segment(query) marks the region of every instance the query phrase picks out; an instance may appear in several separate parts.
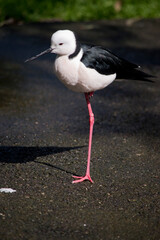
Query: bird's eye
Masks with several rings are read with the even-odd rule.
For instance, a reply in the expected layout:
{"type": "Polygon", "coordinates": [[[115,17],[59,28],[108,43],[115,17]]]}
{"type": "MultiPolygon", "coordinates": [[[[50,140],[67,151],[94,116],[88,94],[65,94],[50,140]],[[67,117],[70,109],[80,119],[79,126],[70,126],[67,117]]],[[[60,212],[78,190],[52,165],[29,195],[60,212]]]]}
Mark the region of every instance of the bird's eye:
{"type": "Polygon", "coordinates": [[[59,45],[63,45],[63,43],[59,43],[59,45]]]}

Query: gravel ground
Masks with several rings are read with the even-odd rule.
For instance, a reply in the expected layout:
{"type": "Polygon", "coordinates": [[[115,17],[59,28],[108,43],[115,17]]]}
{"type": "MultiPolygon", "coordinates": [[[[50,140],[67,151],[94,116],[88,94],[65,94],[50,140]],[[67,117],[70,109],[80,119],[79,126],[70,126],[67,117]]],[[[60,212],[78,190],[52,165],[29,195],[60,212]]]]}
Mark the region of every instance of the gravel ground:
{"type": "Polygon", "coordinates": [[[159,79],[160,69],[160,19],[153,20],[132,20],[89,22],[85,23],[69,23],[57,22],[4,26],[0,28],[0,130],[0,188],[11,188],[17,191],[13,193],[0,193],[0,239],[5,240],[59,240],[81,239],[94,240],[160,240],[160,234],[159,162],[160,156],[160,83],[159,79]],[[116,81],[102,91],[97,91],[92,99],[92,104],[95,115],[91,168],[91,174],[94,184],[87,181],[79,184],[72,184],[72,174],[83,175],[86,167],[88,136],[89,127],[88,120],[88,114],[84,96],[70,91],[63,86],[55,77],[52,72],[54,58],[53,54],[47,55],[25,65],[24,60],[44,50],[49,47],[51,34],[58,29],[70,29],[76,31],[81,41],[102,45],[109,48],[117,54],[141,65],[146,72],[157,76],[154,84],[136,81],[116,81]]]}

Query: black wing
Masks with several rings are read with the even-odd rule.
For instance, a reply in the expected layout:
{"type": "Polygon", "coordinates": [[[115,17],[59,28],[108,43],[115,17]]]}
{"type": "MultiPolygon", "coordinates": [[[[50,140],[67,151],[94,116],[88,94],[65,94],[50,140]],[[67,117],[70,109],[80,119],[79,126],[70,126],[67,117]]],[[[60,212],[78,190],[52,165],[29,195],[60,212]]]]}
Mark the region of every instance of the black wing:
{"type": "Polygon", "coordinates": [[[83,52],[84,52],[81,60],[85,65],[87,67],[96,69],[99,73],[107,75],[111,74],[116,73],[118,79],[132,79],[137,80],[152,81],[147,78],[154,77],[150,75],[139,70],[139,66],[113,54],[110,50],[104,48],[99,46],[87,45],[82,45],[83,52]]]}

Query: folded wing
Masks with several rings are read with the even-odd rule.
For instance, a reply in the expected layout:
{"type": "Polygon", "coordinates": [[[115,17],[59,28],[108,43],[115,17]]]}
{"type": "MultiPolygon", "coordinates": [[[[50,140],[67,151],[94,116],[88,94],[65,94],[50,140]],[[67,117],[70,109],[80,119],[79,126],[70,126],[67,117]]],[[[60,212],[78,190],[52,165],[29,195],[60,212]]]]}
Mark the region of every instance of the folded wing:
{"type": "Polygon", "coordinates": [[[82,45],[83,52],[84,52],[83,56],[81,60],[85,65],[86,67],[93,68],[101,74],[109,75],[115,73],[117,74],[117,79],[124,79],[139,80],[152,82],[154,82],[148,78],[154,77],[153,76],[146,73],[140,70],[139,71],[139,66],[124,59],[114,54],[109,50],[99,46],[87,45],[82,45]]]}

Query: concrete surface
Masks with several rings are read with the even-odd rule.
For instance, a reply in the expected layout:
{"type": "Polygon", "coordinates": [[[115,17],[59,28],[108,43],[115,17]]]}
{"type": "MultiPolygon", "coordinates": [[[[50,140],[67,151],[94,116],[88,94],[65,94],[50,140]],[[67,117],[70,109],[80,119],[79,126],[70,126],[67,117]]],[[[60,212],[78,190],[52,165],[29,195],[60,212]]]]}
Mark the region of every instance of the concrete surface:
{"type": "Polygon", "coordinates": [[[8,187],[16,190],[16,193],[0,193],[0,240],[51,240],[85,239],[94,240],[156,240],[160,239],[159,176],[160,142],[160,84],[159,80],[160,68],[160,20],[144,20],[108,21],[81,23],[46,23],[3,26],[0,30],[0,182],[0,188],[8,187]],[[91,166],[91,175],[95,183],[86,182],[78,184],[72,184],[72,174],[83,175],[86,167],[88,136],[88,112],[83,94],[74,93],[65,88],[55,77],[52,72],[52,67],[54,59],[54,55],[47,55],[25,65],[24,60],[44,50],[50,46],[50,36],[54,31],[66,28],[76,31],[81,41],[88,42],[105,46],[121,56],[142,66],[145,71],[157,76],[155,84],[135,81],[117,81],[104,90],[96,92],[92,100],[92,104],[95,115],[95,120],[91,166]]]}

